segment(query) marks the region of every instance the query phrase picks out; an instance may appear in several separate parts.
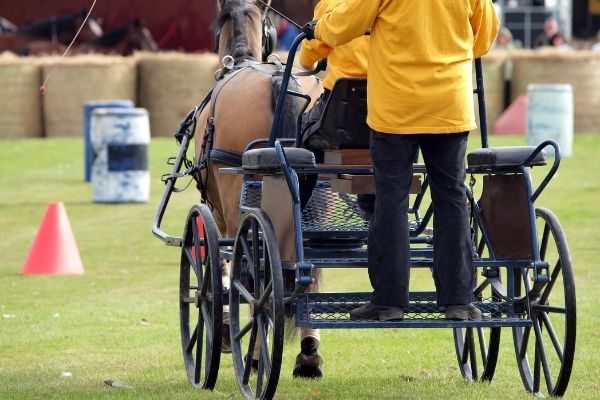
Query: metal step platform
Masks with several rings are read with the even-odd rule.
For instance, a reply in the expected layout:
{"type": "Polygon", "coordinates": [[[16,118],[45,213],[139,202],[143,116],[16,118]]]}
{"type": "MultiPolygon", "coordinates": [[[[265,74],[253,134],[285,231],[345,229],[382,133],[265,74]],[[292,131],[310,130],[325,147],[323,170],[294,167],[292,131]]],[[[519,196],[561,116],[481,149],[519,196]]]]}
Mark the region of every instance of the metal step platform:
{"type": "Polygon", "coordinates": [[[351,320],[348,313],[352,309],[369,301],[372,293],[307,293],[296,302],[296,326],[328,329],[339,328],[447,328],[470,327],[524,327],[533,325],[531,321],[517,316],[509,317],[510,312],[513,308],[511,303],[504,301],[503,302],[486,299],[474,303],[483,313],[483,319],[479,321],[455,321],[445,319],[442,310],[436,305],[436,292],[410,292],[409,307],[405,310],[404,321],[388,321],[384,322],[367,320],[363,321],[351,320]]]}

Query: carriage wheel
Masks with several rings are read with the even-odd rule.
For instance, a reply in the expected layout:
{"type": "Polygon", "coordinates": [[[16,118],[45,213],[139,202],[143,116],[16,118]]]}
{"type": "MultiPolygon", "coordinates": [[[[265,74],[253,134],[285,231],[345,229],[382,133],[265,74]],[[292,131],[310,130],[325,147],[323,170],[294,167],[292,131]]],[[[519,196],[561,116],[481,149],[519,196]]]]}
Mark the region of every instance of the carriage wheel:
{"type": "Polygon", "coordinates": [[[501,327],[486,328],[480,327],[469,327],[465,328],[454,328],[454,335],[455,349],[459,368],[464,379],[471,381],[491,381],[495,372],[498,357],[501,332],[501,327]]]}
{"type": "Polygon", "coordinates": [[[528,304],[525,304],[525,316],[533,321],[533,327],[514,327],[513,333],[516,356],[521,377],[527,391],[534,393],[546,393],[553,396],[561,396],[565,393],[570,377],[574,356],[576,336],[576,303],[574,279],[568,246],[560,224],[554,215],[548,209],[535,209],[540,260],[549,262],[549,282],[534,282],[532,269],[524,270],[519,295],[528,293],[528,304]]]}
{"type": "Polygon", "coordinates": [[[196,388],[213,389],[217,379],[221,350],[222,318],[222,289],[221,274],[219,266],[219,246],[218,242],[219,232],[209,209],[205,204],[192,206],[187,218],[184,233],[182,248],[180,270],[180,320],[181,340],[184,362],[189,381],[196,388]]]}
{"type": "Polygon", "coordinates": [[[233,362],[237,380],[242,393],[249,399],[270,399],[274,396],[279,377],[283,351],[284,316],[282,272],[279,251],[270,220],[261,210],[252,210],[245,215],[241,223],[235,243],[232,266],[230,292],[230,322],[233,362]]]}
{"type": "MultiPolygon", "coordinates": [[[[500,327],[487,328],[479,327],[469,327],[465,328],[454,328],[453,332],[456,354],[459,368],[464,379],[471,381],[491,381],[495,372],[499,351],[501,331],[500,327]]],[[[476,276],[479,281],[474,292],[475,298],[479,301],[498,301],[502,296],[498,294],[502,288],[500,274],[501,270],[497,267],[494,271],[499,275],[493,278],[486,278],[482,276],[476,276]]],[[[488,255],[482,239],[476,252],[481,257],[487,257],[488,255]]]]}

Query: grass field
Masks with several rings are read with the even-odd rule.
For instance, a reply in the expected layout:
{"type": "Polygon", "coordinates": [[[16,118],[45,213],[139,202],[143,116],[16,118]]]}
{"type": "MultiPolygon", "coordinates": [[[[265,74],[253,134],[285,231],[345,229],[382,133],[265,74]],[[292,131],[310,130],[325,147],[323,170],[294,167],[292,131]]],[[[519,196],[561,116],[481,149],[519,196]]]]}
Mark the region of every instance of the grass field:
{"type": "MultiPolygon", "coordinates": [[[[178,250],[161,244],[151,233],[151,222],[163,187],[158,177],[168,171],[165,160],[178,150],[174,140],[155,139],[150,148],[152,181],[151,198],[147,204],[100,205],[91,202],[91,184],[83,182],[83,145],[80,139],[0,141],[0,399],[235,399],[240,397],[229,356],[224,355],[215,392],[196,391],[188,384],[182,362],[178,323],[178,250]],[[52,201],[63,201],[86,269],[83,276],[22,276],[20,272],[47,205],[52,201]]],[[[491,384],[463,382],[456,363],[451,330],[323,330],[321,351],[325,361],[325,378],[319,381],[293,380],[290,375],[299,345],[295,342],[286,343],[277,399],[528,399],[532,397],[524,391],[516,365],[510,330],[503,330],[499,365],[491,384]]],[[[573,157],[564,160],[557,176],[537,202],[553,210],[560,219],[569,241],[576,278],[578,305],[578,334],[575,364],[566,398],[593,399],[600,397],[600,296],[600,277],[595,265],[600,258],[600,206],[600,135],[576,135],[573,157]]],[[[200,197],[193,187],[174,197],[163,225],[166,231],[180,236],[187,210],[200,197]]],[[[368,279],[363,271],[326,272],[326,290],[369,290],[368,279]]],[[[523,137],[491,137],[491,145],[523,145],[523,137]]]]}

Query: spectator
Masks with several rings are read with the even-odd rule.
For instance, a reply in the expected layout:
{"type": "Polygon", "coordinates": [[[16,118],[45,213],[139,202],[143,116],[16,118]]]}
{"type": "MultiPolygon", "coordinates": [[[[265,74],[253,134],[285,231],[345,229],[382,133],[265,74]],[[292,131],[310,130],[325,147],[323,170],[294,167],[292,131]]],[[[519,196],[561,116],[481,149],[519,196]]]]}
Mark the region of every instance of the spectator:
{"type": "Polygon", "coordinates": [[[573,48],[567,43],[566,39],[562,33],[557,33],[550,38],[550,43],[551,47],[561,50],[570,50],[573,48]]]}
{"type": "Polygon", "coordinates": [[[279,47],[283,50],[289,51],[289,50],[294,39],[295,39],[299,32],[296,27],[286,21],[282,21],[277,30],[279,47]]]}
{"type": "Polygon", "coordinates": [[[552,37],[560,32],[560,28],[557,20],[552,16],[550,16],[545,20],[544,25],[544,31],[537,36],[534,41],[533,46],[535,48],[543,47],[548,46],[552,46],[552,37]]]}
{"type": "Polygon", "coordinates": [[[597,34],[596,41],[597,42],[593,44],[591,50],[596,51],[600,51],[600,29],[597,34]]]}
{"type": "Polygon", "coordinates": [[[499,28],[500,29],[494,45],[494,48],[498,50],[511,50],[515,48],[520,47],[520,43],[516,42],[513,38],[512,32],[506,27],[499,28]]]}

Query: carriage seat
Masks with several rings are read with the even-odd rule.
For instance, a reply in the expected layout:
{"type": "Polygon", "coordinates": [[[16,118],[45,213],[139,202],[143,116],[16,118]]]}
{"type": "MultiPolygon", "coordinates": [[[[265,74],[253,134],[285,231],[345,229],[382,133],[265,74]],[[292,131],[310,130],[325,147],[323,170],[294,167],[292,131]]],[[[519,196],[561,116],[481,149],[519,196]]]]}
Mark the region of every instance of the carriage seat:
{"type": "MultiPolygon", "coordinates": [[[[276,150],[273,146],[269,148],[261,148],[245,151],[242,156],[242,169],[257,170],[255,171],[264,170],[271,171],[280,169],[281,165],[277,156],[276,150]]],[[[315,158],[313,153],[306,149],[289,147],[284,149],[288,162],[292,168],[316,167],[315,158]]]]}
{"type": "Polygon", "coordinates": [[[367,112],[367,78],[340,78],[336,82],[324,107],[320,120],[308,128],[303,137],[303,145],[313,150],[342,149],[369,149],[370,129],[366,122],[367,112]]]}
{"type": "MultiPolygon", "coordinates": [[[[501,147],[483,148],[472,151],[467,156],[468,168],[470,172],[486,172],[492,170],[499,170],[516,169],[521,166],[526,159],[531,155],[536,148],[535,146],[514,146],[510,147],[501,147]]],[[[529,164],[529,166],[537,166],[546,165],[546,156],[544,151],[540,151],[529,164]]]]}

